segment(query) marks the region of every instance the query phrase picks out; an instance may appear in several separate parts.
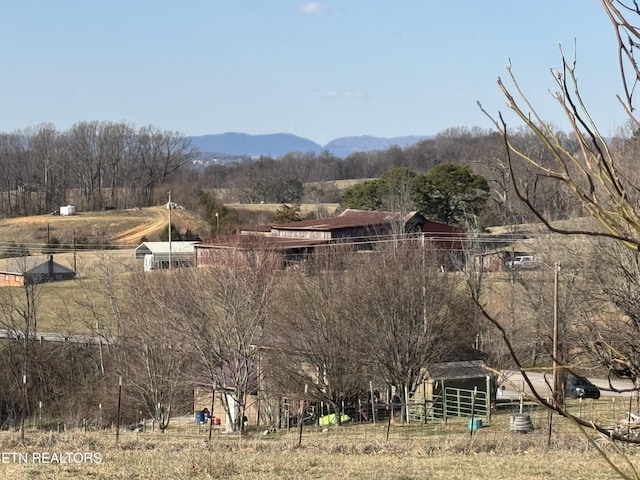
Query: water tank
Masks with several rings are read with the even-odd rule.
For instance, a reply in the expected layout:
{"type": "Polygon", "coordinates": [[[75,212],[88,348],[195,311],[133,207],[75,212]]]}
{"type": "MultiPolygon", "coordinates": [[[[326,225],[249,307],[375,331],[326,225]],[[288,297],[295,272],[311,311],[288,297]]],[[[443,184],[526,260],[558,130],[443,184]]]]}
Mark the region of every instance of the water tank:
{"type": "Polygon", "coordinates": [[[533,427],[530,415],[524,414],[516,414],[510,416],[509,427],[511,432],[527,433],[533,430],[533,427]]]}

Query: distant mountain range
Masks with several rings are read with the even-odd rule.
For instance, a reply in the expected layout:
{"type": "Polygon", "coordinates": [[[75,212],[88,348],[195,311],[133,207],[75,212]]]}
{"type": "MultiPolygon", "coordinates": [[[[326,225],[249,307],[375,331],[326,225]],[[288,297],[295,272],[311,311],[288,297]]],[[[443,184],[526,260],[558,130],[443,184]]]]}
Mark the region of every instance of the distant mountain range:
{"type": "Polygon", "coordinates": [[[432,136],[405,136],[388,138],[369,136],[360,136],[344,137],[333,140],[323,146],[308,139],[291,134],[281,133],[254,135],[230,132],[230,133],[215,134],[187,137],[191,140],[192,145],[202,153],[213,153],[231,156],[258,156],[263,155],[275,157],[279,157],[291,152],[308,152],[319,153],[325,150],[336,156],[343,158],[355,152],[366,152],[376,150],[383,150],[395,145],[402,148],[434,137],[432,136]]]}

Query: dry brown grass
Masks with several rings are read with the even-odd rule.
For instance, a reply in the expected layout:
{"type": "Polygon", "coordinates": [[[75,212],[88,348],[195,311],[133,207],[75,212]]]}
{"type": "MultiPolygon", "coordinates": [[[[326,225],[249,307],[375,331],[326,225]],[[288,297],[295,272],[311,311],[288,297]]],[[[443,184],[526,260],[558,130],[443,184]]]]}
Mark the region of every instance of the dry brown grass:
{"type": "MultiPolygon", "coordinates": [[[[377,425],[332,427],[327,433],[313,426],[305,430],[302,447],[297,448],[297,431],[281,431],[263,437],[257,430],[242,437],[216,432],[211,443],[207,443],[207,430],[193,435],[124,432],[120,437],[119,447],[115,446],[115,433],[101,433],[27,434],[25,444],[21,444],[19,433],[6,431],[0,437],[0,449],[4,452],[99,452],[103,461],[99,464],[86,463],[67,465],[6,463],[1,466],[6,478],[18,478],[179,479],[297,479],[302,478],[451,479],[529,479],[534,478],[557,479],[609,479],[620,478],[579,434],[562,430],[554,436],[554,445],[546,446],[546,430],[542,428],[529,434],[512,433],[505,428],[504,419],[478,431],[472,438],[460,422],[438,427],[406,427],[393,425],[390,440],[386,442],[386,425],[377,425]]],[[[635,463],[639,458],[635,449],[627,449],[628,458],[635,463]]],[[[613,448],[609,448],[610,452],[617,461],[613,448]]]]}
{"type": "MultiPolygon", "coordinates": [[[[365,181],[375,179],[373,178],[362,178],[358,179],[352,179],[332,180],[316,182],[309,182],[304,184],[304,186],[307,191],[312,188],[327,192],[338,192],[342,193],[345,190],[365,181]]],[[[227,204],[231,202],[237,202],[239,199],[244,198],[243,189],[233,188],[213,188],[203,190],[210,194],[219,201],[227,204]]]]}
{"type": "MultiPolygon", "coordinates": [[[[224,205],[231,209],[236,210],[258,212],[274,213],[281,208],[283,204],[256,204],[234,203],[229,203],[224,205]]],[[[337,203],[324,203],[320,205],[328,215],[334,215],[341,205],[337,203]]],[[[317,208],[316,204],[300,204],[300,212],[303,217],[311,213],[315,213],[317,208]]]]}
{"type": "MultiPolygon", "coordinates": [[[[495,235],[500,235],[518,233],[541,234],[550,232],[543,223],[532,223],[530,224],[522,224],[487,227],[487,231],[495,235]]],[[[552,222],[550,223],[556,228],[567,230],[579,230],[583,231],[587,230],[600,231],[601,227],[593,217],[581,217],[552,222]]]]}
{"type": "Polygon", "coordinates": [[[325,190],[336,189],[341,192],[358,184],[368,180],[372,180],[376,178],[363,178],[359,179],[347,179],[337,180],[318,182],[310,182],[304,185],[307,187],[313,187],[320,188],[325,190]]]}

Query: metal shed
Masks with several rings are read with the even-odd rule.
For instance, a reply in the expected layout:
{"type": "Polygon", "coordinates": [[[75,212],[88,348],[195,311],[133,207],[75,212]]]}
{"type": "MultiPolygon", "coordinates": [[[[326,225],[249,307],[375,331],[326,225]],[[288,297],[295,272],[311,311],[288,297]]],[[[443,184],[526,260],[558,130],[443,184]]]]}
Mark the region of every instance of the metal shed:
{"type": "Polygon", "coordinates": [[[195,266],[195,245],[200,242],[194,241],[177,241],[175,242],[144,242],[134,249],[134,258],[144,260],[144,271],[163,269],[168,269],[171,262],[171,267],[195,266]]]}
{"type": "Polygon", "coordinates": [[[494,375],[490,371],[483,360],[471,360],[469,361],[458,361],[435,364],[429,370],[429,379],[426,386],[426,395],[432,406],[431,412],[433,416],[445,419],[452,416],[473,416],[486,417],[490,416],[490,407],[493,396],[495,381],[494,375]]]}

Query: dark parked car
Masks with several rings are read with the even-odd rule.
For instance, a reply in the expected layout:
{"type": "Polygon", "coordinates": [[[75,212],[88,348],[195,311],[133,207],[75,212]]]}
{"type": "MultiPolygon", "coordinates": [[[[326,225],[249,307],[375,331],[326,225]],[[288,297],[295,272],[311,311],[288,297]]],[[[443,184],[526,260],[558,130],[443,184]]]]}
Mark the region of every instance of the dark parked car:
{"type": "Polygon", "coordinates": [[[600,399],[600,392],[599,388],[584,377],[583,377],[570,374],[566,376],[565,383],[565,396],[576,399],[579,398],[585,398],[600,399]]]}

